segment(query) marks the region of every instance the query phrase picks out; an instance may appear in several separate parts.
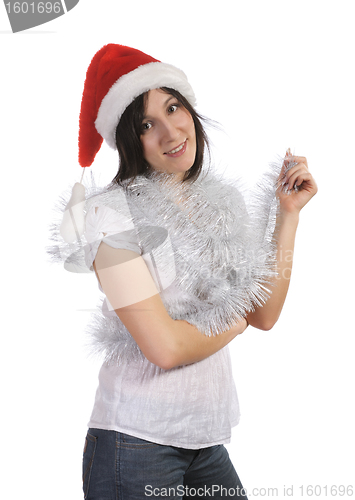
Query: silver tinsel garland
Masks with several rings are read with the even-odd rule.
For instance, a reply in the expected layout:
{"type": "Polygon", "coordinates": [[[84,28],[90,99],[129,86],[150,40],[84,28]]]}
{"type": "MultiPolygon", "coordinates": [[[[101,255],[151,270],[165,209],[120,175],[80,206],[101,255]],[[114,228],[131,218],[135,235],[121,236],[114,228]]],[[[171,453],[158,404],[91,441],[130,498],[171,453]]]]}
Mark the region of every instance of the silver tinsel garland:
{"type": "MultiPolygon", "coordinates": [[[[229,328],[249,312],[264,304],[270,293],[270,283],[276,272],[275,260],[276,248],[275,228],[278,204],[275,194],[282,161],[274,163],[251,193],[247,205],[235,182],[227,181],[215,173],[204,173],[194,182],[176,183],[173,176],[155,172],[145,176],[138,176],[133,183],[125,182],[123,186],[113,185],[101,190],[91,185],[86,203],[86,212],[93,206],[106,205],[126,218],[128,213],[136,229],[142,255],[149,255],[157,270],[155,278],[161,297],[168,312],[173,319],[183,319],[194,325],[206,335],[216,335],[229,328]],[[168,276],[174,276],[173,282],[169,284],[168,276]],[[127,203],[122,204],[123,193],[127,203]]],[[[88,328],[94,340],[95,351],[102,353],[107,361],[114,360],[123,355],[141,354],[132,337],[116,315],[108,317],[97,312],[88,328]]],[[[58,221],[52,227],[53,246],[49,250],[54,260],[64,262],[66,269],[77,272],[89,272],[84,256],[85,236],[69,246],[60,238],[58,221]]],[[[66,203],[64,196],[59,212],[63,211],[66,203]]]]}

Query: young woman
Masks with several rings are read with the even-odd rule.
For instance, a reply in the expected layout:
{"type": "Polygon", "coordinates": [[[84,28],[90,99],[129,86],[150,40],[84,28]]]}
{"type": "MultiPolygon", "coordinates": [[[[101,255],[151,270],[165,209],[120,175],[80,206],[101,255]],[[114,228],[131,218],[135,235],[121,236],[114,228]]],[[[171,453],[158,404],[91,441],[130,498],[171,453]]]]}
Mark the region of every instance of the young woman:
{"type": "Polygon", "coordinates": [[[231,184],[202,169],[207,142],[201,119],[194,109],[195,97],[184,73],[141,52],[124,46],[108,44],[94,56],[87,73],[80,116],[79,159],[81,166],[86,167],[92,163],[103,139],[119,153],[119,170],[111,185],[90,194],[85,203],[85,234],[81,234],[80,211],[84,200],[73,193],[60,233],[71,244],[67,263],[80,263],[80,249],[85,244],[85,265],[95,272],[105,297],[101,314],[91,326],[98,350],[105,355],[84,449],[83,470],[84,495],[86,499],[138,499],[152,497],[246,498],[246,493],[223,445],[230,441],[231,427],[238,423],[239,409],[227,344],[250,325],[268,331],[278,319],[287,293],[292,265],[291,259],[300,210],[318,190],[304,158],[287,153],[278,176],[266,179],[257,199],[258,211],[253,208],[248,212],[239,191],[231,184]]]}

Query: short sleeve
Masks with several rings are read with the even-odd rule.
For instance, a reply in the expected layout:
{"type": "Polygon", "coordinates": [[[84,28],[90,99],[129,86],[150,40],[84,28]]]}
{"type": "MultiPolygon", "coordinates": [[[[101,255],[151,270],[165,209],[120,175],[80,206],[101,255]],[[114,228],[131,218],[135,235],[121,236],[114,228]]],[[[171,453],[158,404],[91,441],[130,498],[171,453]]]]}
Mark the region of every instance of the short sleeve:
{"type": "Polygon", "coordinates": [[[85,263],[93,271],[93,262],[96,256],[99,246],[102,241],[114,248],[121,249],[132,250],[141,256],[141,250],[139,245],[136,231],[132,219],[124,214],[104,205],[92,205],[86,216],[85,227],[85,237],[87,241],[85,248],[85,263]]]}

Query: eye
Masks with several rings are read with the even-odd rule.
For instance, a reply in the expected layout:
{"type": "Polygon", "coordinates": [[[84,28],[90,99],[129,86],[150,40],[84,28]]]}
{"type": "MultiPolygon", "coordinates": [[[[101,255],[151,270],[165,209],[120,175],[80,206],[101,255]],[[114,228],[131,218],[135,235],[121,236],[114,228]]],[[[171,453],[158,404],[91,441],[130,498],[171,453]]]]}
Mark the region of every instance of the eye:
{"type": "Polygon", "coordinates": [[[168,109],[168,113],[170,114],[176,112],[176,111],[179,107],[179,105],[177,104],[173,104],[169,106],[168,109]]]}
{"type": "Polygon", "coordinates": [[[144,124],[143,122],[141,127],[142,133],[143,133],[149,130],[152,126],[153,125],[149,122],[145,122],[144,124]]]}

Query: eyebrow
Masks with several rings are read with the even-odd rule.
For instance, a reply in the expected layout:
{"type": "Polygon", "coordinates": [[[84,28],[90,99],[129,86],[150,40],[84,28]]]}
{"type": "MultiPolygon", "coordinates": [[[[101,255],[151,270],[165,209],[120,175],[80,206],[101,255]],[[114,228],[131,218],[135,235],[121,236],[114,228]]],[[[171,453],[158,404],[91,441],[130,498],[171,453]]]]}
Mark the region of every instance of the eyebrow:
{"type": "Polygon", "coordinates": [[[174,96],[170,95],[170,97],[168,97],[168,99],[164,102],[164,106],[166,106],[169,102],[170,100],[175,99],[174,96]]]}

